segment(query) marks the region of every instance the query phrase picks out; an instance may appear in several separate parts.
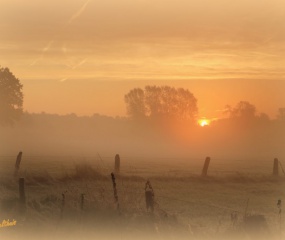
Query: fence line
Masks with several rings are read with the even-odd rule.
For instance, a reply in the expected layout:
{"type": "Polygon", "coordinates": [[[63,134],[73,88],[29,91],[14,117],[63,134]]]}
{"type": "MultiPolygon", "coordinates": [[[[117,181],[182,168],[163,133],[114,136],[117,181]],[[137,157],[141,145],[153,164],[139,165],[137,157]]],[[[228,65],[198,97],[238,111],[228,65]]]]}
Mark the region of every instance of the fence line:
{"type": "MultiPolygon", "coordinates": [[[[235,209],[229,207],[216,205],[211,203],[204,203],[188,200],[172,197],[167,196],[158,194],[157,196],[155,193],[155,198],[160,199],[167,199],[171,201],[176,201],[183,202],[189,204],[200,204],[214,208],[219,209],[221,209],[225,211],[230,211],[235,212],[242,213],[242,211],[238,211],[235,209]]],[[[99,159],[106,169],[110,170],[111,173],[112,169],[112,168],[106,164],[105,160],[109,158],[115,159],[113,158],[115,157],[103,157],[103,158],[98,154],[97,158],[95,157],[89,157],[92,158],[99,159]]],[[[138,194],[143,197],[143,189],[142,187],[142,191],[136,190],[138,191],[129,190],[125,190],[127,189],[123,187],[122,192],[125,193],[134,194],[138,194]]],[[[110,190],[106,188],[105,181],[103,181],[103,187],[99,187],[93,188],[91,189],[104,189],[105,192],[111,193],[113,192],[110,186],[110,190]]],[[[8,158],[15,159],[16,156],[0,156],[0,160],[2,158],[8,158]]],[[[39,156],[26,156],[25,154],[25,159],[39,158],[39,156]]],[[[165,159],[163,160],[170,159],[186,159],[184,158],[172,158],[168,157],[170,158],[158,158],[161,159],[165,159]]],[[[232,161],[236,162],[240,162],[243,160],[234,161],[236,160],[232,160],[228,162],[229,166],[232,162],[232,161]]],[[[72,187],[67,181],[67,187],[68,189],[72,189],[72,187]]],[[[285,173],[281,163],[279,160],[280,167],[281,167],[284,174],[285,176],[285,173]]],[[[58,158],[56,159],[64,158],[61,156],[55,156],[52,158],[58,158]]],[[[41,158],[49,158],[52,156],[41,156],[41,158]]],[[[88,189],[86,188],[88,192],[88,196],[90,197],[91,195],[88,189]]],[[[76,157],[72,157],[66,156],[66,158],[72,158],[74,159],[76,157]]],[[[131,168],[133,168],[137,170],[140,168],[135,167],[135,166],[131,168]]],[[[120,187],[118,193],[120,193],[120,187]]],[[[87,197],[85,200],[89,200],[87,197]]],[[[81,158],[85,158],[87,157],[83,157],[81,158]]],[[[130,166],[130,163],[126,163],[129,164],[130,166]]],[[[190,161],[190,159],[187,160],[190,161]]],[[[199,176],[198,173],[197,176],[199,176]]],[[[127,158],[122,158],[125,159],[127,158]]],[[[202,158],[201,161],[202,163],[202,158]]]]}

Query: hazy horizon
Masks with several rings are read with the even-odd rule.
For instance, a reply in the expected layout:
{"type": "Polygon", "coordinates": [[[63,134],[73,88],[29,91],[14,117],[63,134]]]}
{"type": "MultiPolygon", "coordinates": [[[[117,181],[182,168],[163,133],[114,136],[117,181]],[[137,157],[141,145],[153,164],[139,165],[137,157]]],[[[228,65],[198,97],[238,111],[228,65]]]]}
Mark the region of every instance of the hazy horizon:
{"type": "Polygon", "coordinates": [[[67,82],[49,81],[22,80],[25,95],[24,104],[24,110],[33,113],[39,113],[43,112],[62,115],[74,113],[80,116],[91,116],[96,113],[113,117],[120,116],[127,116],[124,95],[128,93],[131,89],[139,87],[143,88],[147,85],[155,85],[160,86],[167,85],[173,87],[181,87],[189,90],[197,98],[199,111],[198,118],[206,117],[212,119],[217,119],[225,117],[224,110],[226,105],[234,106],[240,101],[247,101],[256,106],[258,112],[267,114],[271,119],[275,119],[278,113],[278,109],[284,107],[285,99],[283,92],[285,88],[285,81],[281,80],[276,80],[268,82],[268,80],[225,79],[197,80],[159,80],[155,81],[149,80],[126,80],[122,79],[118,81],[110,79],[108,80],[100,80],[86,79],[83,81],[74,79],[67,82]],[[55,104],[51,104],[51,96],[54,101],[55,104]]]}
{"type": "Polygon", "coordinates": [[[24,2],[19,0],[0,0],[0,24],[2,31],[0,39],[0,63],[2,67],[8,67],[24,85],[24,110],[31,112],[42,112],[64,114],[73,112],[79,115],[91,115],[95,113],[113,116],[125,116],[123,96],[134,87],[142,87],[147,84],[167,85],[187,88],[197,97],[201,117],[216,118],[222,117],[217,111],[223,109],[226,104],[233,105],[242,100],[249,101],[257,107],[258,111],[267,113],[271,118],[275,118],[278,107],[284,107],[285,97],[281,90],[285,85],[285,52],[284,1],[278,0],[270,1],[258,0],[231,2],[223,0],[214,1],[206,0],[201,2],[195,1],[136,1],[124,0],[119,2],[114,0],[46,1],[29,0],[24,2]]]}

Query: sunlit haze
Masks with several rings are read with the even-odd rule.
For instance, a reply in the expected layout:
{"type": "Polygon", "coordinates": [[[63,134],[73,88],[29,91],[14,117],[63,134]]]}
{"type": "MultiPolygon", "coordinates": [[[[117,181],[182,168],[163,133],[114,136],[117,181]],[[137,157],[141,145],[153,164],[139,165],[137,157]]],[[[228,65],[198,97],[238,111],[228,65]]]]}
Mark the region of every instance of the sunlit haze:
{"type": "Polygon", "coordinates": [[[281,0],[268,1],[264,0],[238,1],[212,0],[198,1],[189,0],[173,1],[154,1],[108,0],[104,1],[94,0],[77,1],[61,0],[40,1],[0,0],[0,24],[1,28],[0,45],[0,66],[9,68],[23,82],[25,96],[24,109],[29,112],[45,112],[62,114],[75,113],[79,115],[90,115],[97,113],[113,116],[124,116],[126,112],[123,97],[132,88],[152,83],[159,85],[168,85],[187,88],[197,97],[200,115],[210,117],[221,117],[220,112],[226,104],[232,105],[241,100],[247,100],[255,104],[260,112],[264,112],[274,118],[278,109],[285,101],[284,89],[285,57],[285,29],[284,25],[285,11],[285,2],[281,0]]]}

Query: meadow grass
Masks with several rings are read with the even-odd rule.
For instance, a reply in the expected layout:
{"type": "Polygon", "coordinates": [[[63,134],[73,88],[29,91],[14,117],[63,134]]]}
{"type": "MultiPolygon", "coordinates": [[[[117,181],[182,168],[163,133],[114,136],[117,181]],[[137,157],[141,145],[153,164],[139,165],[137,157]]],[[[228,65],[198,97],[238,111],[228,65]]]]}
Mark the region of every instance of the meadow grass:
{"type": "Polygon", "coordinates": [[[255,163],[259,166],[252,170],[251,163],[247,167],[242,165],[242,161],[232,163],[232,171],[224,161],[216,164],[211,162],[208,177],[201,177],[202,162],[196,162],[192,164],[188,162],[167,163],[146,161],[126,161],[116,179],[120,207],[120,211],[116,211],[110,174],[113,169],[112,160],[92,158],[34,157],[23,159],[18,177],[24,177],[26,182],[26,202],[27,208],[25,214],[20,215],[18,209],[18,179],[13,176],[14,159],[7,157],[2,159],[1,164],[0,192],[1,196],[1,219],[17,219],[17,226],[9,228],[0,228],[0,234],[11,239],[19,239],[19,234],[35,237],[42,234],[47,239],[67,237],[71,239],[79,239],[83,235],[88,238],[92,236],[109,239],[115,237],[121,239],[145,238],[164,239],[223,239],[253,239],[257,237],[261,239],[281,239],[284,235],[284,223],[279,221],[278,215],[277,200],[285,198],[285,176],[276,177],[272,176],[267,162],[255,163]],[[151,213],[146,211],[144,189],[146,180],[150,180],[155,193],[155,212],[151,213]],[[262,232],[258,229],[252,233],[245,227],[251,224],[263,226],[262,232]],[[264,217],[265,222],[259,224],[257,220],[250,220],[251,216],[258,218],[264,217]],[[80,195],[84,193],[84,209],[80,209],[80,195]],[[237,213],[237,221],[233,223],[231,216],[233,212],[237,213]],[[64,208],[62,204],[62,194],[65,195],[64,208]],[[52,233],[54,237],[48,238],[48,233],[52,233]]]}

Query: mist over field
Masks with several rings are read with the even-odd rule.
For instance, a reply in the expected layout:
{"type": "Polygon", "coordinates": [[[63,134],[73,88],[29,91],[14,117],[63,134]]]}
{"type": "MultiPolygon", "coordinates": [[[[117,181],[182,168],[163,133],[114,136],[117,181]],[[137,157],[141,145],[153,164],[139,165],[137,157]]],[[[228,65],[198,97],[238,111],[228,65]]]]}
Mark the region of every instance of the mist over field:
{"type": "MultiPolygon", "coordinates": [[[[1,108],[0,144],[0,210],[2,219],[0,235],[8,239],[94,239],[111,239],[119,237],[123,239],[152,239],[243,240],[279,240],[284,236],[283,223],[281,216],[282,202],[285,196],[284,190],[285,127],[285,108],[279,108],[276,118],[272,119],[265,113],[260,113],[253,104],[242,100],[234,106],[225,106],[224,117],[212,119],[198,117],[197,98],[187,89],[164,86],[147,86],[143,89],[135,87],[125,95],[127,117],[114,117],[97,114],[86,116],[23,112],[21,108],[1,108]],[[210,164],[209,170],[202,166],[206,157],[210,164]],[[273,158],[275,166],[280,167],[276,175],[272,169],[273,158]],[[4,225],[11,220],[13,226],[4,225]],[[119,158],[119,168],[115,167],[119,158]]],[[[23,95],[19,94],[19,104],[23,95]]]]}
{"type": "Polygon", "coordinates": [[[258,117],[244,121],[239,119],[226,118],[214,121],[210,125],[202,127],[196,123],[184,121],[171,122],[163,121],[156,122],[151,120],[135,121],[125,117],[119,117],[115,118],[96,114],[90,117],[79,117],[73,114],[63,116],[48,114],[33,114],[25,113],[19,122],[12,126],[1,126],[1,155],[16,155],[19,150],[24,151],[26,155],[37,156],[45,155],[56,156],[94,156],[98,153],[104,156],[112,156],[117,153],[126,157],[137,157],[172,157],[190,159],[212,156],[214,158],[221,158],[227,161],[231,159],[272,159],[276,157],[284,160],[285,154],[284,144],[285,140],[285,125],[284,121],[258,117]]]}

